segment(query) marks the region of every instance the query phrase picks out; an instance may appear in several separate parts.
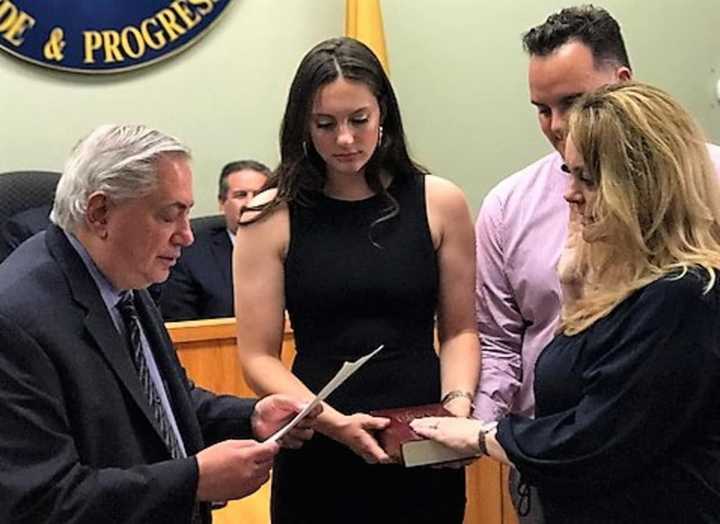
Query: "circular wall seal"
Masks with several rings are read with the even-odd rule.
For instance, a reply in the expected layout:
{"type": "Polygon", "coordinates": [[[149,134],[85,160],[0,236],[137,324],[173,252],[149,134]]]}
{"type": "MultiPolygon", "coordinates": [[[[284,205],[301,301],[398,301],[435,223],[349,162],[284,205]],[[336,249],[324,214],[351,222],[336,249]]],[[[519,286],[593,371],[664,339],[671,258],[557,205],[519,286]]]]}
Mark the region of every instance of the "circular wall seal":
{"type": "Polygon", "coordinates": [[[109,73],[125,71],[149,65],[179,53],[194,43],[211,28],[232,0],[132,0],[112,1],[100,0],[0,0],[0,48],[21,59],[46,67],[80,73],[109,73]]]}

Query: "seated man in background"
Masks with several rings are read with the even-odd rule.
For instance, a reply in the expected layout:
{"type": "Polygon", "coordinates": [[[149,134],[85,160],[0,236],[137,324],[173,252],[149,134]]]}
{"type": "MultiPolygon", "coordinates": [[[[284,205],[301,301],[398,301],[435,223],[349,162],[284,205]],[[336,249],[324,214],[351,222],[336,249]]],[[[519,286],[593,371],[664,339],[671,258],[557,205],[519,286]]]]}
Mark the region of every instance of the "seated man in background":
{"type": "Polygon", "coordinates": [[[4,223],[0,235],[7,248],[8,253],[15,249],[24,241],[40,231],[44,231],[50,223],[49,215],[51,209],[51,205],[44,205],[24,210],[15,214],[4,223]]]}
{"type": "MultiPolygon", "coordinates": [[[[211,523],[209,502],[240,498],[254,492],[267,480],[278,443],[262,442],[303,408],[300,402],[278,394],[258,400],[216,395],[194,386],[186,377],[158,311],[145,289],[151,284],[164,281],[183,248],[193,242],[188,216],[193,201],[189,150],[174,138],[142,126],[101,126],[76,146],[60,179],[51,216],[52,225],[17,248],[0,267],[0,465],[0,523],[211,523]]],[[[295,448],[311,436],[316,411],[308,421],[292,430],[280,443],[295,448]]]]}
{"type": "Polygon", "coordinates": [[[231,269],[234,238],[242,211],[265,184],[271,172],[267,166],[254,160],[243,160],[229,163],[222,169],[219,180],[218,202],[225,219],[224,224],[197,231],[194,244],[183,251],[168,280],[161,288],[161,311],[166,321],[229,317],[233,316],[233,290],[231,269]]]}

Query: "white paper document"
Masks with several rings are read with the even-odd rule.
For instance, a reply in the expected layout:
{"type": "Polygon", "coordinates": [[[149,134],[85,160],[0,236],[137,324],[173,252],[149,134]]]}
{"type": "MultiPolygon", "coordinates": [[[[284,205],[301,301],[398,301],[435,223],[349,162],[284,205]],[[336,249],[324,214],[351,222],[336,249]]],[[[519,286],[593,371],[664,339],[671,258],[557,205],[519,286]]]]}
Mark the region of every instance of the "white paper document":
{"type": "Polygon", "coordinates": [[[385,345],[380,345],[370,353],[353,362],[344,362],[341,368],[337,373],[322,389],[312,401],[285,426],[279,430],[268,439],[268,441],[275,442],[284,436],[300,422],[318,404],[326,398],[338,387],[353,374],[366,362],[382,349],[385,345]]]}

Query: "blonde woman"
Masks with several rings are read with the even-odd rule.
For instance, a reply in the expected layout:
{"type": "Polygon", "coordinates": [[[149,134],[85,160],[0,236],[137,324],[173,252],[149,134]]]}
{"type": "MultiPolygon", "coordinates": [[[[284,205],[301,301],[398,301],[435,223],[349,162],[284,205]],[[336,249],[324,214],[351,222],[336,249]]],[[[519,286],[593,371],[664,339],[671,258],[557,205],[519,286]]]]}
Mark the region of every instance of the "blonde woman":
{"type": "Polygon", "coordinates": [[[565,158],[572,179],[565,197],[578,217],[561,262],[565,301],[558,335],[544,350],[535,369],[536,419],[512,415],[490,428],[481,421],[464,419],[424,419],[413,422],[416,432],[454,447],[474,449],[517,468],[527,482],[538,487],[547,523],[720,523],[720,286],[717,281],[720,264],[720,190],[702,133],[687,112],[660,89],[637,83],[625,83],[583,96],[571,112],[565,158]]]}

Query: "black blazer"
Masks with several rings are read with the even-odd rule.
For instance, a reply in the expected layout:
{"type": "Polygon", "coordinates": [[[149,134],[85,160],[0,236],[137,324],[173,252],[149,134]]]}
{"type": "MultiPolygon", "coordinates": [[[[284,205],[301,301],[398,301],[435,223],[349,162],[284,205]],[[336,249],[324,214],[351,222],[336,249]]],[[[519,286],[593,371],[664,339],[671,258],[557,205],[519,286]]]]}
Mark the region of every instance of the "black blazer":
{"type": "MultiPolygon", "coordinates": [[[[251,436],[249,420],[255,401],[215,395],[194,386],[185,376],[158,311],[146,291],[138,292],[138,310],[165,385],[189,458],[173,461],[154,423],[126,345],[118,333],[93,280],[60,228],[54,225],[22,244],[0,267],[0,483],[0,523],[190,523],[197,485],[197,460],[191,456],[205,446],[229,438],[247,438],[251,436]]],[[[204,522],[211,521],[207,505],[202,506],[204,522]]]]}
{"type": "Polygon", "coordinates": [[[197,231],[194,243],[183,250],[182,255],[172,270],[168,281],[162,285],[160,302],[163,318],[167,321],[229,317],[233,316],[232,245],[224,222],[220,225],[197,231]]]}

